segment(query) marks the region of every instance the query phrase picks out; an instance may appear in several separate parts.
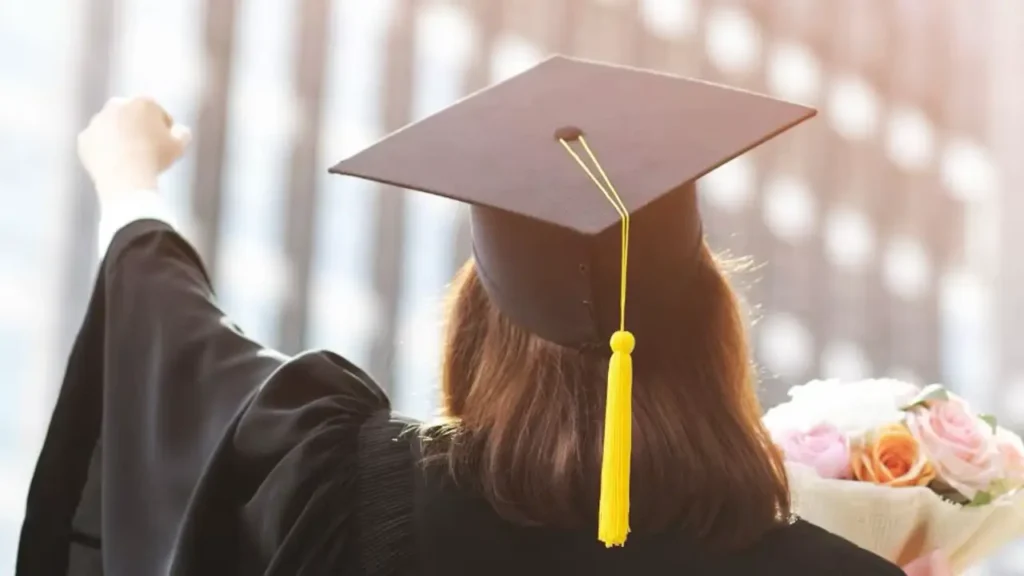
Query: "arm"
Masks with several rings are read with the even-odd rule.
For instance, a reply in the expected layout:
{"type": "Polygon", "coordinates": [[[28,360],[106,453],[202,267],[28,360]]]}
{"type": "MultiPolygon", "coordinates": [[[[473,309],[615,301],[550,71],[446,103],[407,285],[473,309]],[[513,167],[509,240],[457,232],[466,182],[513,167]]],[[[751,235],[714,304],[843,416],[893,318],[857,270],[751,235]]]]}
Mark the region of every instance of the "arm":
{"type": "Polygon", "coordinates": [[[103,541],[115,543],[117,549],[103,549],[105,565],[132,573],[153,558],[167,558],[206,466],[236,415],[242,412],[260,387],[286,359],[244,336],[218,307],[205,267],[195,250],[177,231],[156,189],[156,176],[182,153],[186,140],[156,103],[135,100],[107,105],[80,138],[80,155],[95,183],[102,210],[101,242],[107,247],[92,305],[103,309],[94,316],[102,319],[102,395],[101,454],[103,541]]]}
{"type": "Polygon", "coordinates": [[[102,243],[105,255],[80,332],[77,337],[32,484],[18,554],[18,574],[62,574],[101,567],[105,574],[319,574],[326,569],[346,574],[350,562],[358,562],[357,506],[361,471],[380,469],[379,461],[361,467],[362,426],[370,418],[390,418],[388,398],[369,376],[344,359],[322,351],[288,360],[242,335],[218,308],[204,265],[192,247],[174,229],[156,191],[156,175],[181,154],[185,140],[175,137],[168,117],[151,101],[108,104],[80,138],[80,154],[97,187],[103,214],[102,243]]]}
{"type": "Polygon", "coordinates": [[[245,410],[259,389],[283,363],[286,358],[245,337],[218,308],[204,268],[193,248],[168,225],[155,220],[137,220],[119,229],[108,251],[101,272],[105,298],[103,355],[101,461],[103,526],[101,540],[111,544],[103,549],[104,565],[123,568],[112,573],[148,573],[155,559],[166,558],[174,548],[179,528],[192,505],[195,493],[217,448],[232,436],[229,430],[236,417],[245,410]]]}

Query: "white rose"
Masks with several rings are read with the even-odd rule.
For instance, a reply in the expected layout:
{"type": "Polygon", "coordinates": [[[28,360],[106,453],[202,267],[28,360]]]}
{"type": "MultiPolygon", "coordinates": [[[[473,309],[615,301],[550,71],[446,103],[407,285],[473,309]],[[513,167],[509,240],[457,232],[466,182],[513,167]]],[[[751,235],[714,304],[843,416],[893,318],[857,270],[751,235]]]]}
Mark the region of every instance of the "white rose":
{"type": "Polygon", "coordinates": [[[847,435],[855,435],[880,426],[902,421],[905,417],[901,407],[909,403],[920,390],[917,386],[892,379],[871,380],[844,382],[836,380],[817,380],[789,389],[790,400],[771,409],[766,413],[763,420],[766,427],[772,432],[797,429],[805,430],[823,422],[831,424],[847,435]]]}

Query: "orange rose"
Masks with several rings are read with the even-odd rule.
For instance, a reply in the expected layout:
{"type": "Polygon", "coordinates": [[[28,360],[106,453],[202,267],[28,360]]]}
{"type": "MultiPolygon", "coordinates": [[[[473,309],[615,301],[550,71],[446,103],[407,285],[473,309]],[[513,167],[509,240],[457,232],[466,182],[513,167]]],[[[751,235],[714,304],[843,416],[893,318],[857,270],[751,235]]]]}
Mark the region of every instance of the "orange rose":
{"type": "Polygon", "coordinates": [[[935,471],[930,461],[926,458],[917,441],[903,425],[893,424],[881,428],[870,434],[864,441],[853,447],[851,454],[851,465],[854,478],[860,481],[895,487],[926,486],[935,476],[935,471]]]}

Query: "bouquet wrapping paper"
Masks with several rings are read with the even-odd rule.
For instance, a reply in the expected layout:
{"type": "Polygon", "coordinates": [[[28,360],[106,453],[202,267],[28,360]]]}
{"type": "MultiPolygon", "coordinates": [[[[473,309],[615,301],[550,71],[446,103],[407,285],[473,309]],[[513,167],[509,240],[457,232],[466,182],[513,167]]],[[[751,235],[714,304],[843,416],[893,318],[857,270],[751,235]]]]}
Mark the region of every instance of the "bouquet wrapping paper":
{"type": "Polygon", "coordinates": [[[795,514],[901,566],[938,551],[947,557],[955,573],[962,573],[1024,534],[1024,443],[1019,436],[997,424],[995,416],[976,413],[964,399],[935,384],[923,388],[893,379],[846,382],[817,380],[790,390],[790,400],[768,411],[763,422],[785,458],[795,514]]]}
{"type": "Polygon", "coordinates": [[[927,487],[892,488],[875,484],[821,478],[813,470],[798,464],[787,465],[790,476],[794,512],[804,519],[836,534],[899,565],[903,565],[934,550],[941,550],[947,555],[955,572],[960,573],[975,565],[1024,533],[1024,492],[1020,491],[983,506],[963,506],[946,501],[927,487]]]}

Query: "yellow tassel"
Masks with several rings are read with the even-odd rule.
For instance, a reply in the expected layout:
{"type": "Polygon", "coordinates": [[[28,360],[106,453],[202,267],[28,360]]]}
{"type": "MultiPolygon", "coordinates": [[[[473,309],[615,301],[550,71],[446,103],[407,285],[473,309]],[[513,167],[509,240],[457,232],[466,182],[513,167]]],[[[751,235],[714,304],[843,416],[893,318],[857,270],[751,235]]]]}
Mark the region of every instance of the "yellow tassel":
{"type": "Polygon", "coordinates": [[[606,413],[601,478],[598,533],[599,540],[609,547],[624,545],[629,529],[629,510],[632,420],[632,363],[631,354],[635,345],[634,335],[627,331],[621,330],[614,333],[611,339],[612,354],[609,366],[606,413]]]}
{"type": "Polygon", "coordinates": [[[604,433],[598,526],[598,539],[608,547],[624,545],[629,532],[632,413],[632,352],[635,346],[635,337],[625,329],[630,217],[626,207],[581,133],[578,129],[569,128],[569,140],[578,140],[604,181],[604,185],[570,145],[564,129],[555,133],[565,149],[602,192],[622,219],[621,234],[620,329],[612,335],[610,343],[612,351],[609,367],[606,414],[604,433]]]}

